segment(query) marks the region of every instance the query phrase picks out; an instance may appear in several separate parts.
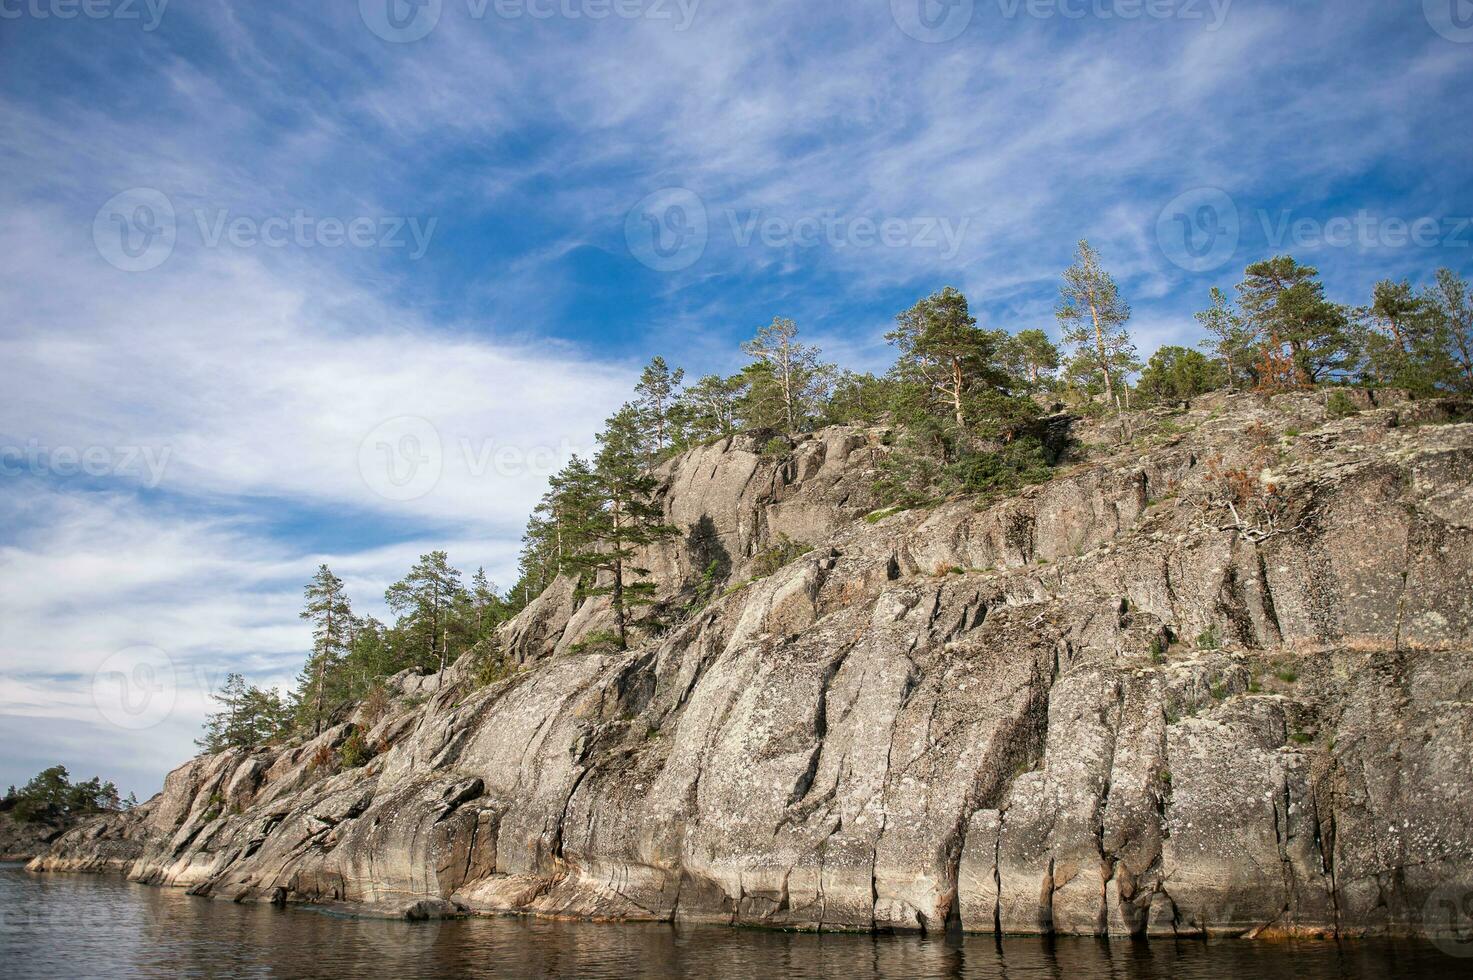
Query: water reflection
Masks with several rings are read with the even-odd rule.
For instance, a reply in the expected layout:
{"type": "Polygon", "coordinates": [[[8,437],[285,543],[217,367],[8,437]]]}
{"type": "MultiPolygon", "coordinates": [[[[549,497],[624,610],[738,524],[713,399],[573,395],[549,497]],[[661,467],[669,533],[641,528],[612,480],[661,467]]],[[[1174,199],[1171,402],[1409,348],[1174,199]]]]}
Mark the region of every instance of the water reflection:
{"type": "Polygon", "coordinates": [[[175,889],[158,889],[95,876],[31,876],[13,866],[0,868],[0,975],[7,977],[385,977],[452,976],[623,978],[797,977],[860,979],[888,977],[1043,978],[1256,978],[1433,977],[1459,974],[1473,965],[1418,943],[1109,942],[1075,939],[818,935],[663,925],[608,925],[516,919],[483,919],[437,923],[385,922],[258,906],[237,906],[190,897],[175,889]]]}

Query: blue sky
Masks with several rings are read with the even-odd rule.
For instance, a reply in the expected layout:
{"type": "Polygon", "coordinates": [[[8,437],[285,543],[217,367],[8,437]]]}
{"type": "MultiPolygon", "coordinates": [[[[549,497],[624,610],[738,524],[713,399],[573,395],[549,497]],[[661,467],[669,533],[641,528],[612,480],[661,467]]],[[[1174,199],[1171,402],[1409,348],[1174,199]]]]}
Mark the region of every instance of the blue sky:
{"type": "Polygon", "coordinates": [[[443,546],[458,566],[511,582],[521,524],[551,468],[591,438],[653,352],[698,373],[736,368],[739,340],[780,314],[847,367],[883,369],[883,334],[896,311],[947,283],[965,289],[986,326],[1051,329],[1059,274],[1081,236],[1098,247],[1136,311],[1131,327],[1142,350],[1199,340],[1191,317],[1212,285],[1232,286],[1249,260],[1284,251],[1321,268],[1334,299],[1360,303],[1379,277],[1426,279],[1439,265],[1473,273],[1472,7],[1464,0],[1316,3],[1293,0],[856,0],[841,4],[698,0],[354,0],[315,4],[215,0],[0,0],[0,234],[8,261],[0,279],[0,786],[57,761],[146,795],[189,753],[213,683],[233,668],[259,683],[287,683],[308,645],[299,589],[318,561],[330,562],[363,610],[381,611],[381,592],[420,552],[443,546]]]}

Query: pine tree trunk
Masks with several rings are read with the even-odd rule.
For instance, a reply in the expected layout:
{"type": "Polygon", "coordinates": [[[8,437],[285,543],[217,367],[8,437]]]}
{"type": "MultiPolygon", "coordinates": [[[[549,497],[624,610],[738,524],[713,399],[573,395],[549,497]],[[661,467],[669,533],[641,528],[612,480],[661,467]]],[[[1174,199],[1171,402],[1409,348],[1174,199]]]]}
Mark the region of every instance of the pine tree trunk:
{"type": "Polygon", "coordinates": [[[626,619],[624,607],[622,572],[622,560],[615,559],[613,569],[614,579],[612,596],[618,632],[619,646],[621,650],[628,648],[626,619]]]}
{"type": "Polygon", "coordinates": [[[952,358],[952,398],[956,422],[959,427],[965,428],[965,420],[961,401],[963,384],[961,362],[959,358],[952,358]]]}
{"type": "Polygon", "coordinates": [[[1096,343],[1097,357],[1104,376],[1105,393],[1108,403],[1113,403],[1115,399],[1108,357],[1106,352],[1102,328],[1097,307],[1091,299],[1090,308],[1096,343]]]}
{"type": "Polygon", "coordinates": [[[792,433],[796,431],[794,410],[793,406],[792,381],[790,369],[785,365],[783,376],[783,387],[785,414],[788,432],[792,433]]]}
{"type": "Polygon", "coordinates": [[[320,735],[322,728],[322,719],[326,662],[325,656],[319,655],[318,675],[316,685],[316,694],[314,712],[314,735],[320,735]]]}

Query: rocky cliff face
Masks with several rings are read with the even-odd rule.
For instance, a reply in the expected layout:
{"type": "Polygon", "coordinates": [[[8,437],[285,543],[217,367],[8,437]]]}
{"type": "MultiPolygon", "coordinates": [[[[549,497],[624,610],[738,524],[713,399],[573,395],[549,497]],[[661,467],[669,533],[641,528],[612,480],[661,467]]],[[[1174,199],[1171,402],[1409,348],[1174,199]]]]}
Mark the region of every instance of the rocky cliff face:
{"type": "MultiPolygon", "coordinates": [[[[733,563],[732,588],[676,627],[628,652],[579,652],[576,643],[609,623],[603,600],[574,604],[569,584],[554,586],[501,633],[523,667],[507,680],[476,690],[465,671],[395,678],[396,702],[382,718],[356,716],[307,744],[194,758],[146,806],[72,830],[33,869],[109,870],[230,900],[341,903],[399,916],[511,912],[837,929],[923,929],[1094,934],[1404,934],[1432,928],[1426,909],[1459,908],[1473,885],[1473,429],[1448,402],[1394,402],[1334,421],[1316,396],[1230,396],[1139,417],[1122,447],[1113,427],[1077,426],[1070,458],[1053,481],[988,505],[970,499],[886,516],[868,495],[882,432],[828,429],[777,457],[739,439],[696,450],[661,469],[665,509],[683,528],[708,515],[733,563]],[[814,547],[775,572],[748,583],[781,535],[814,547]],[[365,766],[341,771],[337,747],[358,727],[378,754],[365,766]]],[[[649,555],[660,582],[693,577],[681,541],[649,555]]]]}

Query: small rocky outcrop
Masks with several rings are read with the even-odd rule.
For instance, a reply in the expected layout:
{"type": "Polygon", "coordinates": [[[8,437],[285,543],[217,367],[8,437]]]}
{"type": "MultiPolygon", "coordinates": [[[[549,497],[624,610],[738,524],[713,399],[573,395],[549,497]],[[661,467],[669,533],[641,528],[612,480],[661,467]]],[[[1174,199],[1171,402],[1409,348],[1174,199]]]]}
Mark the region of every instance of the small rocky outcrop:
{"type": "Polygon", "coordinates": [[[0,811],[0,862],[21,862],[28,861],[49,850],[50,844],[64,832],[66,826],[42,821],[21,821],[14,818],[11,813],[0,811]]]}
{"type": "MultiPolygon", "coordinates": [[[[868,488],[887,446],[880,430],[829,428],[776,455],[738,438],[692,451],[661,468],[664,509],[683,528],[709,516],[732,563],[727,591],[629,652],[585,650],[579,642],[609,623],[603,600],[575,603],[570,583],[557,583],[500,634],[522,668],[504,681],[476,690],[465,667],[436,679],[401,675],[388,713],[351,719],[305,744],[196,758],[169,775],[163,793],[130,813],[95,820],[61,837],[34,870],[122,870],[132,878],[238,901],[349,903],[363,911],[412,916],[514,912],[613,919],[669,919],[809,929],[965,930],[1098,935],[1397,935],[1458,925],[1425,914],[1473,891],[1473,432],[1463,404],[1383,398],[1349,419],[1328,418],[1321,396],[1213,396],[1183,410],[1134,416],[1121,446],[1117,426],[1076,424],[1071,455],[1052,481],[996,502],[957,500],[924,510],[878,513],[868,488]],[[763,555],[785,537],[812,548],[764,578],[763,555]],[[362,768],[342,770],[339,746],[355,731],[375,754],[362,768]]],[[[698,572],[677,540],[647,556],[661,583],[690,583],[698,572]]]]}

